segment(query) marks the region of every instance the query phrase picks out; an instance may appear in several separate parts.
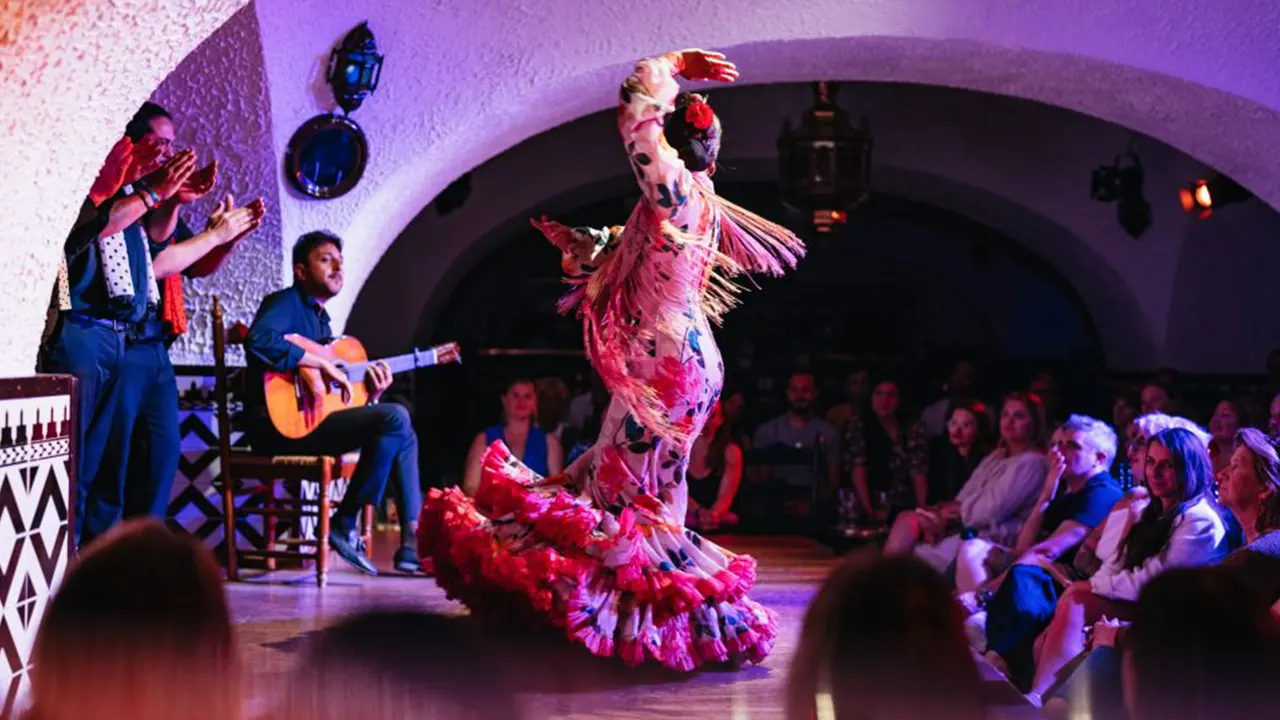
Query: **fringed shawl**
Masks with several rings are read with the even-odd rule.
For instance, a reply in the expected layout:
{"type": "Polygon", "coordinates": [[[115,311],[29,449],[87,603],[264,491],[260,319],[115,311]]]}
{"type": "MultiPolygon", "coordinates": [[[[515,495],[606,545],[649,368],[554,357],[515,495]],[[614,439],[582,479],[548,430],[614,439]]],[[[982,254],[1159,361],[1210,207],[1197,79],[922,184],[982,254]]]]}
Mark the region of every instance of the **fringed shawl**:
{"type": "Polygon", "coordinates": [[[565,279],[574,288],[560,301],[559,310],[566,314],[576,309],[584,324],[584,342],[589,358],[611,392],[626,404],[637,421],[656,435],[684,448],[691,442],[694,429],[671,414],[672,409],[662,402],[651,378],[638,376],[631,366],[632,361],[652,355],[660,334],[677,339],[690,322],[690,311],[700,312],[717,325],[725,312],[735,306],[741,287],[734,279],[746,273],[765,273],[776,276],[793,267],[806,251],[801,240],[790,231],[716,195],[712,189],[695,180],[687,202],[699,206],[699,227],[708,228],[702,236],[681,231],[644,200],[637,205],[624,229],[610,231],[605,240],[592,243],[591,257],[584,253],[578,258],[577,270],[565,279]],[[685,256],[672,262],[659,262],[658,257],[669,252],[685,256]]]}

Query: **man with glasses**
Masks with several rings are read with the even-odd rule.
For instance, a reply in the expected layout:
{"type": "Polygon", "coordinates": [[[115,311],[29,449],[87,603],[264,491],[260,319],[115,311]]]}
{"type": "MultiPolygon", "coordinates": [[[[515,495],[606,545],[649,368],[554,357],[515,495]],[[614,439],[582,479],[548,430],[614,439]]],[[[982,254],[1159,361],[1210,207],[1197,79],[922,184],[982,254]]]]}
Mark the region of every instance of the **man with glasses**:
{"type": "Polygon", "coordinates": [[[174,127],[168,113],[149,102],[139,111],[108,156],[64,248],[66,264],[60,269],[57,296],[61,312],[49,361],[52,371],[70,373],[78,379],[78,422],[75,515],[77,541],[82,547],[113,525],[126,511],[126,478],[130,479],[138,513],[162,513],[178,462],[177,391],[166,348],[160,282],[186,270],[207,254],[253,230],[260,217],[253,208],[232,209],[225,201],[210,218],[205,230],[182,243],[173,243],[178,205],[204,195],[212,186],[211,178],[195,181],[195,153],[190,150],[173,153],[174,127]],[[136,428],[148,442],[147,470],[134,477],[127,471],[136,428]]]}
{"type": "Polygon", "coordinates": [[[1075,578],[1072,563],[1076,551],[1092,529],[1103,522],[1124,493],[1108,471],[1115,456],[1117,443],[1114,431],[1101,420],[1074,414],[1061,427],[1056,445],[1050,449],[1051,466],[1040,495],[1020,533],[1012,556],[1017,559],[1007,572],[979,590],[974,596],[960,599],[973,610],[985,605],[987,611],[985,631],[989,658],[996,666],[1004,665],[1013,684],[1025,689],[1031,682],[1034,671],[1033,647],[1036,638],[1051,622],[1060,591],[1075,578]]]}

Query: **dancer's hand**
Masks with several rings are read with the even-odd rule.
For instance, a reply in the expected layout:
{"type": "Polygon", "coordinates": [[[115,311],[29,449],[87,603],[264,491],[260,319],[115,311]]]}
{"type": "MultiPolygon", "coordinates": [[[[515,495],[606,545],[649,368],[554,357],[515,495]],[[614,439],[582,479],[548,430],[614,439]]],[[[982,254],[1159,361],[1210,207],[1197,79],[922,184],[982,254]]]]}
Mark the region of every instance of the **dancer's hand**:
{"type": "Polygon", "coordinates": [[[530,224],[537,229],[554,245],[564,253],[571,253],[574,239],[574,234],[571,228],[561,223],[554,221],[549,221],[544,215],[541,219],[530,218],[530,224]]]}
{"type": "Polygon", "coordinates": [[[674,61],[678,74],[690,80],[711,80],[721,82],[733,82],[740,76],[735,64],[726,60],[724,54],[716,52],[697,49],[686,49],[672,54],[678,58],[674,61]]]}

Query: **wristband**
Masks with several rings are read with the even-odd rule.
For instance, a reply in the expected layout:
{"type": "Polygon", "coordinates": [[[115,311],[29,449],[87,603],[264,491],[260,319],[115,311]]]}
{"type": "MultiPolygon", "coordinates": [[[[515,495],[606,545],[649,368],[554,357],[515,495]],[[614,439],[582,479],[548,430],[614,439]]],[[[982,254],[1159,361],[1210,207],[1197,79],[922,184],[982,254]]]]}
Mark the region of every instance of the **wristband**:
{"type": "Polygon", "coordinates": [[[144,204],[147,204],[149,208],[153,208],[161,202],[157,194],[143,180],[139,180],[134,183],[134,188],[144,194],[144,204]],[[150,203],[148,204],[147,198],[149,195],[150,203]]]}

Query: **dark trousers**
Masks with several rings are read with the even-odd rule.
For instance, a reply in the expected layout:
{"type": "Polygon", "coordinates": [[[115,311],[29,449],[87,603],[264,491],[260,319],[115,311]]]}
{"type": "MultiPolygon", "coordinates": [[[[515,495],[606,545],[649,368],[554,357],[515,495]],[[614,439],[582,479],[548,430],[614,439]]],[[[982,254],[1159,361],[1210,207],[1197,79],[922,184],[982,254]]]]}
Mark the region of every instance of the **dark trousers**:
{"type": "Polygon", "coordinates": [[[394,479],[393,487],[400,516],[402,543],[414,543],[413,534],[423,501],[418,469],[418,441],[408,412],[403,406],[389,403],[342,410],[330,415],[306,437],[294,440],[282,437],[269,426],[269,419],[256,423],[250,429],[251,442],[255,450],[271,454],[336,455],[360,449],[360,460],[345,494],[333,517],[333,530],[349,534],[354,528],[359,511],[366,504],[379,504],[389,480],[394,479]]]}
{"type": "Polygon", "coordinates": [[[159,339],[140,342],[127,342],[119,373],[118,394],[101,466],[88,493],[81,535],[82,546],[106,531],[123,517],[152,515],[164,517],[179,460],[178,401],[174,372],[164,345],[159,339]]]}
{"type": "Polygon", "coordinates": [[[121,404],[121,422],[123,427],[132,427],[128,447],[120,446],[128,453],[127,472],[120,484],[124,489],[123,517],[151,516],[163,519],[167,514],[168,505],[180,458],[180,435],[178,417],[178,392],[173,370],[166,347],[158,341],[129,346],[124,365],[124,399],[121,404]]]}
{"type": "Polygon", "coordinates": [[[96,484],[121,395],[121,371],[127,348],[123,334],[87,320],[68,317],[63,320],[49,358],[51,371],[73,375],[78,380],[77,421],[74,514],[76,543],[80,546],[85,524],[88,499],[96,484]]]}
{"type": "Polygon", "coordinates": [[[1035,640],[1049,625],[1054,615],[1059,596],[1059,589],[1053,577],[1041,567],[1017,564],[1012,567],[988,605],[986,628],[988,649],[997,652],[1007,663],[1013,684],[1025,692],[1029,689],[1035,674],[1034,649],[1035,640]]]}

